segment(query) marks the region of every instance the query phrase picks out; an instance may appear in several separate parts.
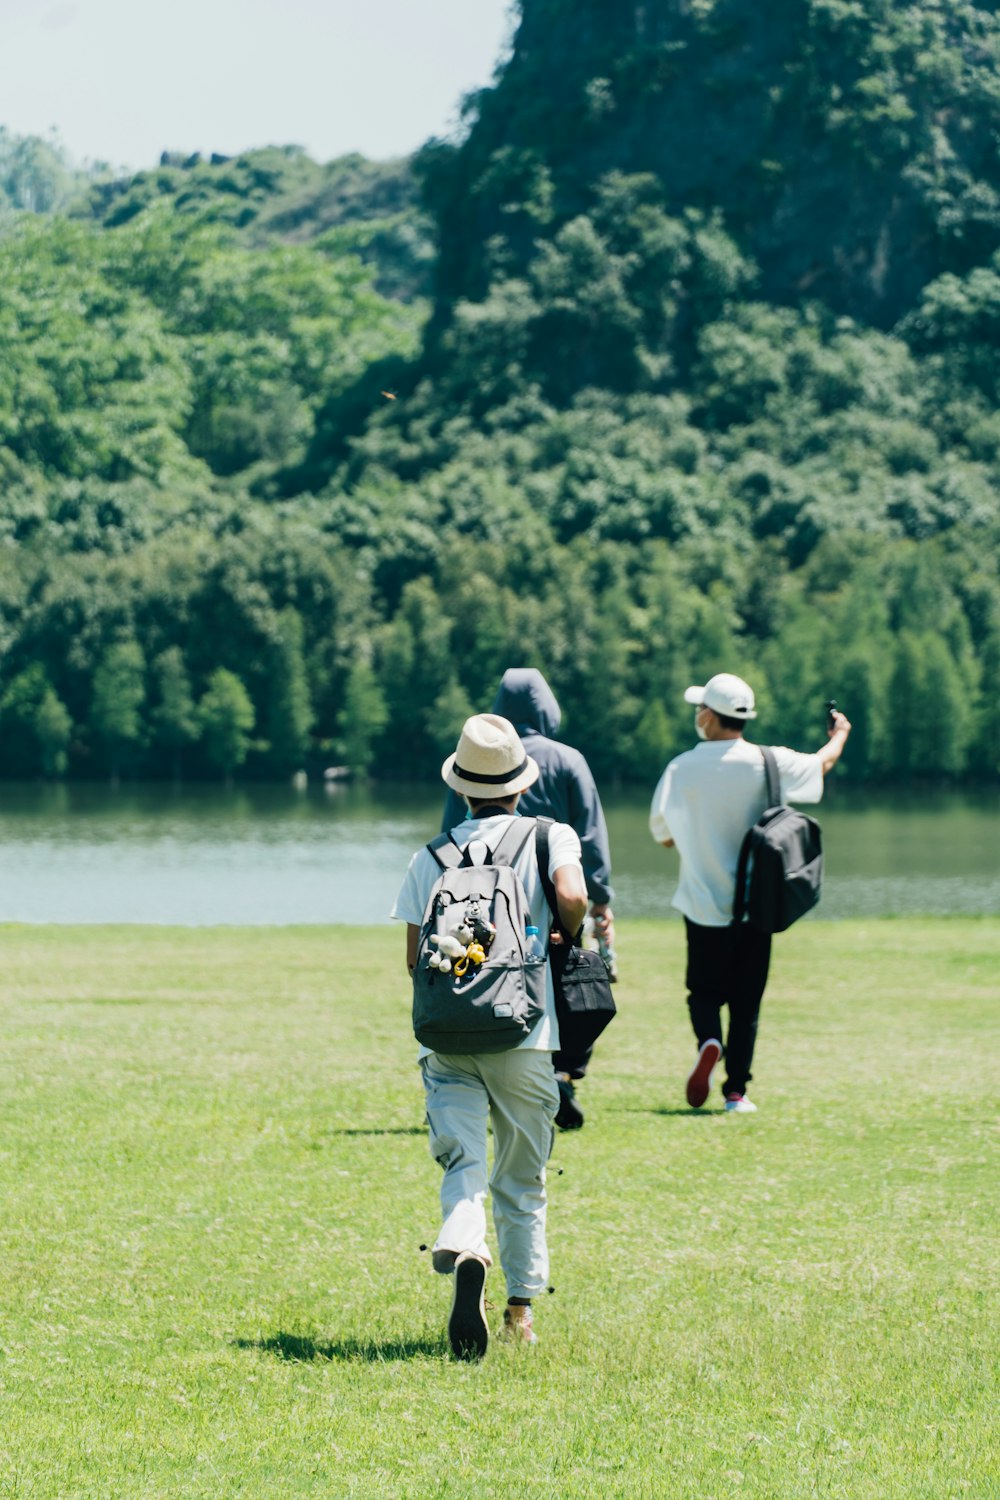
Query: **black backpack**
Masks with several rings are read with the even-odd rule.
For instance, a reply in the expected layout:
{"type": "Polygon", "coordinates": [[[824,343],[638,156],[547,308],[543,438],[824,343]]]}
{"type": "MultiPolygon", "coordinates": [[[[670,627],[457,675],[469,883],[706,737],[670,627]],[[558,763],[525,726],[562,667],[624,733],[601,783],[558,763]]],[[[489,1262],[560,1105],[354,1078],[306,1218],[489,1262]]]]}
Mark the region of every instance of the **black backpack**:
{"type": "Polygon", "coordinates": [[[767,808],[743,838],[737,869],[733,921],[738,924],[745,919],[754,927],[769,934],[784,931],[819,902],[823,866],[821,826],[812,818],[780,802],[780,775],[772,749],[759,746],[764,759],[767,783],[767,808]]]}

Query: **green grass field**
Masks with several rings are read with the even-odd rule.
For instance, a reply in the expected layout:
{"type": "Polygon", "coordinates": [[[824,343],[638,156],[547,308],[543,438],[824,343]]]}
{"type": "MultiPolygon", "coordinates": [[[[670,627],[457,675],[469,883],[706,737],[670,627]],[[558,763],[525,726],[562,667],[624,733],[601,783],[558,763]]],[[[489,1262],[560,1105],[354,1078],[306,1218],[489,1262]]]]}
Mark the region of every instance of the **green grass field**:
{"type": "MultiPolygon", "coordinates": [[[[685,1109],[682,1083],[693,1054],[684,1005],[680,924],[620,924],[620,1013],[581,1092],[587,1127],[557,1140],[549,1183],[553,1295],[537,1306],[538,1349],[492,1346],[482,1367],[452,1363],[443,1338],[450,1290],[418,1248],[436,1233],[439,1172],[427,1153],[399,929],[0,929],[4,963],[0,1003],[0,1495],[43,1497],[691,1497],[928,1497],[1000,1495],[996,1415],[997,1284],[996,1177],[989,1158],[999,1085],[991,1055],[1000,964],[1000,920],[886,921],[802,924],[777,942],[748,1118],[685,1109]]],[[[490,1282],[498,1320],[504,1299],[499,1273],[490,1282]]]]}

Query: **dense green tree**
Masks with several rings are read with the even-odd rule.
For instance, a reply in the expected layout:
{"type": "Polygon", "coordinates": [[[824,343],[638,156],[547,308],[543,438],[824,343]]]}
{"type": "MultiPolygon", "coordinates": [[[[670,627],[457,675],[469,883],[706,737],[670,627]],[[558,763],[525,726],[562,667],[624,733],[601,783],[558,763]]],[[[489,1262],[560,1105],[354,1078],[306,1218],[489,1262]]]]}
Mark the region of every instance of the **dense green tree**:
{"type": "Polygon", "coordinates": [[[896,660],[889,688],[889,701],[893,709],[889,764],[892,770],[906,776],[954,775],[964,763],[964,753],[971,729],[971,711],[948,647],[935,632],[903,630],[896,641],[896,660]]]}
{"type": "Polygon", "coordinates": [[[388,711],[385,695],[370,663],[360,656],[354,662],[347,679],[339,725],[338,743],[344,763],[354,775],[363,778],[368,774],[375,758],[375,745],[388,720],[388,711]]]}
{"type": "Polygon", "coordinates": [[[39,748],[42,774],[47,778],[60,777],[66,772],[68,761],[67,749],[72,733],[72,720],[67,710],[51,687],[47,687],[38,705],[35,716],[34,728],[39,748]]]}
{"type": "Polygon", "coordinates": [[[420,578],[406,585],[397,613],[381,637],[378,677],[391,713],[380,745],[380,763],[388,763],[406,776],[424,776],[439,757],[440,723],[436,707],[449,686],[454,683],[452,621],[441,609],[440,600],[430,579],[420,578]]]}
{"type": "Polygon", "coordinates": [[[633,733],[629,736],[621,765],[621,773],[630,780],[651,785],[660,777],[672,751],[682,738],[660,698],[652,698],[643,708],[633,733]]]}
{"type": "Polygon", "coordinates": [[[256,720],[254,708],[245,687],[237,675],[224,668],[218,668],[212,674],[198,706],[198,714],[207,757],[211,765],[222,772],[227,782],[231,780],[234,772],[244,763],[251,748],[251,736],[256,720]]]}
{"type": "Polygon", "coordinates": [[[301,769],[308,750],[309,736],[314,720],[304,653],[304,631],[302,617],[295,608],[287,606],[276,618],[267,676],[268,694],[263,725],[269,748],[269,760],[274,769],[285,774],[301,769]]]}
{"type": "Polygon", "coordinates": [[[973,705],[954,658],[945,641],[935,633],[929,633],[924,639],[923,682],[924,700],[928,710],[919,746],[922,757],[920,768],[925,774],[956,776],[964,770],[966,753],[973,729],[973,705]]]}
{"type": "Polygon", "coordinates": [[[19,137],[0,125],[0,222],[6,214],[15,212],[46,213],[65,205],[86,181],[86,175],[71,168],[62,147],[55,138],[45,139],[35,136],[19,137]]]}
{"type": "Polygon", "coordinates": [[[998,620],[991,624],[980,643],[978,659],[982,669],[982,689],[977,702],[972,728],[972,739],[966,768],[978,777],[991,777],[1000,773],[1000,670],[1000,610],[998,620]]]}
{"type": "Polygon", "coordinates": [[[890,742],[895,733],[895,716],[888,692],[889,682],[885,666],[874,653],[868,654],[858,644],[845,656],[837,659],[834,671],[836,702],[849,712],[852,731],[840,774],[845,774],[852,780],[863,781],[875,778],[883,773],[890,758],[890,742]]]}
{"type": "Polygon", "coordinates": [[[179,778],[183,753],[199,738],[200,726],[189,675],[179,646],[170,646],[153,662],[153,674],[156,681],[157,699],[150,713],[150,720],[158,743],[169,755],[173,779],[179,778]]]}
{"type": "Polygon", "coordinates": [[[427,716],[428,737],[441,761],[454,750],[460,730],[466,719],[476,711],[469,697],[454,675],[446,683],[434,701],[427,716]]]}
{"type": "Polygon", "coordinates": [[[93,736],[113,779],[117,779],[122,767],[134,758],[143,743],[145,728],[141,714],[145,699],[145,664],[142,648],[136,640],[130,639],[112,644],[102,656],[94,673],[89,721],[93,736]]]}
{"type": "Polygon", "coordinates": [[[11,681],[0,699],[0,761],[4,775],[29,777],[41,774],[47,777],[59,776],[66,770],[66,753],[72,729],[70,716],[54,691],[41,663],[35,662],[11,681]]]}

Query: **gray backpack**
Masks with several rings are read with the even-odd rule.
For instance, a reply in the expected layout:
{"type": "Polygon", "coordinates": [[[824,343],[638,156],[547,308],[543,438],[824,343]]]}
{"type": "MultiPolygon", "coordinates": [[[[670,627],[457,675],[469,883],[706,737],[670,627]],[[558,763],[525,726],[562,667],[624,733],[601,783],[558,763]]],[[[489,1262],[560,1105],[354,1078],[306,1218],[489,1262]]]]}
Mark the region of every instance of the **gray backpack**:
{"type": "Polygon", "coordinates": [[[544,1012],[547,963],[526,956],[526,928],[530,921],[527,895],[512,867],[534,833],[535,820],[518,818],[508,826],[482,865],[472,865],[468,848],[462,850],[444,833],[426,846],[442,871],[429,896],[419,936],[416,965],[413,972],[413,1029],[418,1042],[435,1051],[460,1054],[501,1052],[517,1046],[526,1037],[544,1012]]]}

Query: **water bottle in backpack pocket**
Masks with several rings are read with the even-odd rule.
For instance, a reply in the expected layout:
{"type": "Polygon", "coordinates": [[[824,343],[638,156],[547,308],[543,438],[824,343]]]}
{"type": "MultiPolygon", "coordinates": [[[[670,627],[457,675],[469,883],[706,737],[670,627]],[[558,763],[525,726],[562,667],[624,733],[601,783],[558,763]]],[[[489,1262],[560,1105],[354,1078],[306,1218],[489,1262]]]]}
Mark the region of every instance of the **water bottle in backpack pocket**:
{"type": "Polygon", "coordinates": [[[523,884],[512,867],[534,833],[534,821],[519,818],[511,822],[483,863],[477,864],[444,833],[426,846],[442,871],[429,896],[420,931],[413,980],[413,1029],[418,1042],[435,1051],[458,1054],[509,1050],[525,1039],[544,1012],[547,968],[543,951],[528,956],[529,904],[523,884]]]}

